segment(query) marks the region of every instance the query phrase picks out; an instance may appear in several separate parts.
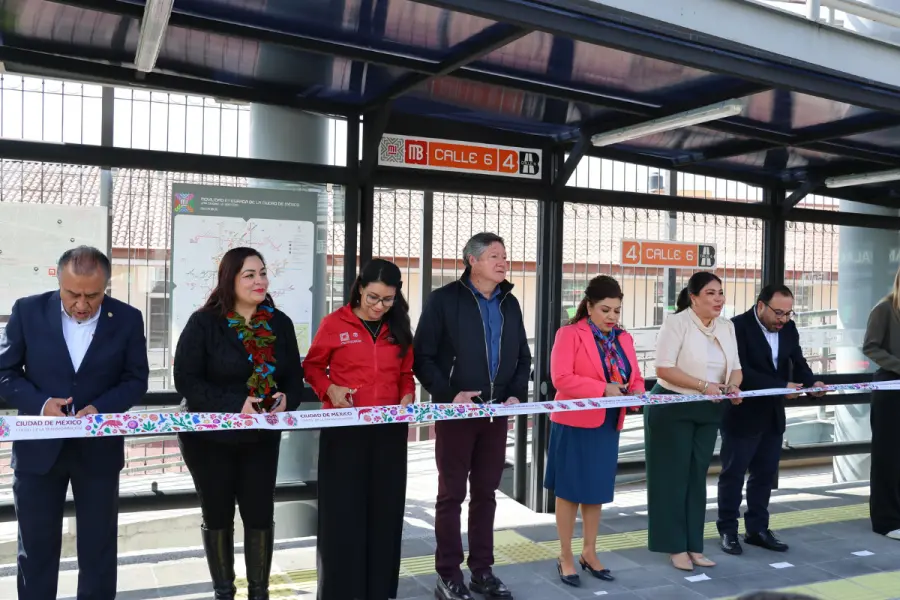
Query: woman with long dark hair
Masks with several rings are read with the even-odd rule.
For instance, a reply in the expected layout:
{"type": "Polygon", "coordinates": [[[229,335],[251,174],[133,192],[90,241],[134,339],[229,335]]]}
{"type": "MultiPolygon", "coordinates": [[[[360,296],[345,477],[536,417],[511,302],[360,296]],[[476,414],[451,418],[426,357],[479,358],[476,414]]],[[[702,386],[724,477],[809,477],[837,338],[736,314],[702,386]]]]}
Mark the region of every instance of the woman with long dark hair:
{"type": "MultiPolygon", "coordinates": [[[[399,582],[400,552],[405,508],[408,424],[404,423],[325,428],[320,433],[318,472],[318,600],[385,600],[396,597],[399,582]]],[[[379,258],[367,263],[354,283],[349,304],[329,315],[322,321],[304,362],[306,379],[323,402],[323,408],[338,408],[395,405],[406,406],[414,401],[412,336],[408,305],[402,293],[401,270],[393,263],[379,258]]]]}
{"type": "MultiPolygon", "coordinates": [[[[561,550],[557,568],[562,583],[576,587],[581,583],[576,567],[599,579],[611,582],[614,578],[597,556],[596,545],[602,507],[613,500],[618,457],[619,438],[625,419],[625,409],[620,408],[553,413],[544,486],[554,491],[556,498],[556,518],[561,550]],[[572,540],[579,506],[583,522],[583,549],[576,565],[572,550],[572,540]]],[[[564,400],[631,395],[644,393],[644,382],[636,355],[633,338],[619,326],[623,295],[619,283],[610,276],[597,276],[590,281],[583,299],[570,323],[559,330],[552,349],[550,369],[557,400],[564,400]]]]}
{"type": "MultiPolygon", "coordinates": [[[[291,319],[276,308],[268,292],[269,280],[263,256],[253,248],[239,247],[227,251],[219,264],[217,284],[205,304],[190,317],[178,340],[174,362],[174,385],[183,398],[183,411],[242,414],[276,413],[297,408],[305,387],[297,340],[291,319]]],[[[274,494],[281,432],[251,430],[178,434],[179,446],[200,498],[203,519],[202,538],[217,600],[231,600],[235,597],[234,548],[234,514],[237,501],[244,529],[244,554],[250,600],[267,600],[273,547],[274,494]]]]}
{"type": "MultiPolygon", "coordinates": [[[[870,419],[872,438],[872,445],[870,479],[870,519],[873,531],[892,539],[900,540],[900,441],[896,433],[896,426],[900,419],[900,394],[892,390],[881,390],[872,392],[870,419]]],[[[897,271],[891,292],[872,309],[868,321],[862,351],[878,368],[873,377],[874,382],[900,379],[900,270],[897,271]]]]}
{"type": "MultiPolygon", "coordinates": [[[[714,567],[715,563],[703,555],[706,502],[706,480],[724,408],[717,400],[648,406],[644,407],[646,464],[648,493],[648,538],[650,551],[668,553],[674,568],[691,572],[694,567],[714,567]]],[[[730,395],[739,392],[742,376],[734,324],[722,315],[725,300],[721,281],[714,273],[698,272],[691,276],[686,287],[679,294],[676,313],[665,319],[657,338],[656,359],[657,383],[651,394],[685,394],[730,395]]],[[[733,398],[732,403],[739,404],[740,398],[733,398]]]]}

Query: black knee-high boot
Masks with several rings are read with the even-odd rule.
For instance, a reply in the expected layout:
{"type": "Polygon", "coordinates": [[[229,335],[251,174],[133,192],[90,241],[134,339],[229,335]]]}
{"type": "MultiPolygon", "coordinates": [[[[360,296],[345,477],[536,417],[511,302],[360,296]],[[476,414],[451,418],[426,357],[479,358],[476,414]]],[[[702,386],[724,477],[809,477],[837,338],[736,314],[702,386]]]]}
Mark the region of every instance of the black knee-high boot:
{"type": "Polygon", "coordinates": [[[245,538],[244,549],[247,574],[249,600],[269,600],[269,580],[273,554],[274,542],[274,533],[273,528],[263,530],[245,529],[245,538]]]}
{"type": "Polygon", "coordinates": [[[233,530],[209,530],[204,525],[201,529],[203,542],[215,594],[215,600],[234,600],[236,591],[235,585],[234,560],[234,549],[233,530]]]}

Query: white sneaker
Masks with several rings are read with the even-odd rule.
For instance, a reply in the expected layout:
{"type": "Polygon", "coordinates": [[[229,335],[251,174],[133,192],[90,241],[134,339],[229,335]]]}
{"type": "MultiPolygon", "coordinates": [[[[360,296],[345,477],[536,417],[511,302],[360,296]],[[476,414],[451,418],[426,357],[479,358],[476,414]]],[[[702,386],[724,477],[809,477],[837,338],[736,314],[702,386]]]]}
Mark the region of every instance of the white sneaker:
{"type": "Polygon", "coordinates": [[[900,540],[900,529],[896,529],[885,534],[886,537],[896,540],[900,540]]]}

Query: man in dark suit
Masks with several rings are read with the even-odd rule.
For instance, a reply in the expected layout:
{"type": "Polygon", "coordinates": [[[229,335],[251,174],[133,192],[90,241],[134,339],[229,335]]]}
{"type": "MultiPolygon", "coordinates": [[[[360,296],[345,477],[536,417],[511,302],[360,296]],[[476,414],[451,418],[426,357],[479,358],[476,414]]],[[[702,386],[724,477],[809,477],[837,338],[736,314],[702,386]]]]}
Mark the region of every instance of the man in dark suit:
{"type": "MultiPolygon", "coordinates": [[[[738,555],[743,551],[738,536],[738,523],[745,474],[749,471],[747,486],[747,510],[744,516],[746,529],[745,543],[778,552],[788,551],[788,546],[779,540],[769,528],[768,506],[778,467],[786,424],[783,395],[747,399],[736,406],[727,402],[721,428],[722,444],[720,453],[723,467],[718,482],[718,516],[717,525],[721,538],[721,547],[728,554],[738,555]]],[[[785,285],[770,285],[761,289],[755,308],[733,318],[743,374],[742,391],[776,388],[818,387],[824,385],[816,379],[802,353],[797,327],[793,321],[793,294],[785,285]]]]}
{"type": "MultiPolygon", "coordinates": [[[[81,247],[63,253],[58,264],[59,291],[19,299],[14,305],[0,347],[0,396],[21,415],[55,417],[125,412],[138,403],[147,390],[149,372],[142,315],[137,309],[105,295],[112,271],[108,258],[95,248],[81,247]]],[[[121,436],[97,439],[14,441],[12,457],[13,487],[18,525],[18,599],[23,600],[54,600],[57,596],[63,513],[67,488],[71,482],[79,531],[77,542],[79,572],[77,600],[112,600],[116,594],[119,475],[124,465],[124,440],[121,436]]]]}

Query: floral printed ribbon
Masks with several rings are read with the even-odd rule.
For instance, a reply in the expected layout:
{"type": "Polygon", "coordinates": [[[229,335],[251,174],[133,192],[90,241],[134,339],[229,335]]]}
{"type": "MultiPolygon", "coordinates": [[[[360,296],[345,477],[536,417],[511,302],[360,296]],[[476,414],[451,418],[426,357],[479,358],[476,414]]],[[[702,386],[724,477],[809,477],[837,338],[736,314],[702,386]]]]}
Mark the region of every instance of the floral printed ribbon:
{"type": "MultiPolygon", "coordinates": [[[[445,420],[496,417],[628,407],[649,406],[689,402],[720,400],[727,401],[727,395],[665,395],[643,394],[636,396],[610,397],[504,405],[451,404],[414,404],[407,407],[387,406],[301,411],[267,414],[182,413],[138,412],[123,414],[96,414],[80,418],[68,417],[0,417],[0,441],[171,434],[183,432],[195,432],[245,430],[294,430],[390,423],[425,423],[445,420]]],[[[745,399],[766,396],[786,395],[819,391],[855,393],[872,391],[900,390],[900,380],[881,382],[832,385],[801,390],[786,389],[772,389],[743,392],[739,395],[745,399]]]]}

